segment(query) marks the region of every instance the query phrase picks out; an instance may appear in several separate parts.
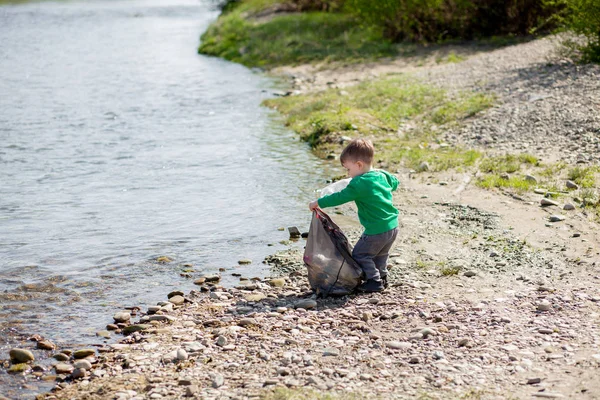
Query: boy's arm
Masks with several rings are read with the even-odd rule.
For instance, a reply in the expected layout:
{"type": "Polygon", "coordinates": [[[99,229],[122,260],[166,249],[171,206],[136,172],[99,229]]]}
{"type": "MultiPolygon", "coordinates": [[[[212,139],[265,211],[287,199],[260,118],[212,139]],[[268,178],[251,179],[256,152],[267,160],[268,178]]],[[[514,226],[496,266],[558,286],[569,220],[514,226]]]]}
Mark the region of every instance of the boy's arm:
{"type": "Polygon", "coordinates": [[[351,181],[348,186],[339,192],[326,196],[322,197],[318,199],[318,203],[319,207],[324,208],[329,207],[333,207],[352,201],[356,200],[359,196],[359,191],[351,181]]]}
{"type": "Polygon", "coordinates": [[[386,171],[382,170],[379,170],[384,173],[386,177],[388,182],[390,185],[392,189],[392,191],[394,191],[398,188],[399,182],[399,181],[396,176],[386,171]]]}

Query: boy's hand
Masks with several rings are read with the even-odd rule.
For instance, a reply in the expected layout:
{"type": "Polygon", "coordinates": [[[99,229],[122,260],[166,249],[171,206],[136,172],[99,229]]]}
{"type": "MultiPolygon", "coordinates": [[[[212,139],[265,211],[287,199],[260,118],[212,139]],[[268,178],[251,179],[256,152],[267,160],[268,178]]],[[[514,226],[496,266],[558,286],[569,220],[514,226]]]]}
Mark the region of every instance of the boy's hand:
{"type": "Polygon", "coordinates": [[[310,211],[313,211],[318,208],[318,201],[316,200],[314,201],[313,201],[309,203],[309,207],[310,211]]]}

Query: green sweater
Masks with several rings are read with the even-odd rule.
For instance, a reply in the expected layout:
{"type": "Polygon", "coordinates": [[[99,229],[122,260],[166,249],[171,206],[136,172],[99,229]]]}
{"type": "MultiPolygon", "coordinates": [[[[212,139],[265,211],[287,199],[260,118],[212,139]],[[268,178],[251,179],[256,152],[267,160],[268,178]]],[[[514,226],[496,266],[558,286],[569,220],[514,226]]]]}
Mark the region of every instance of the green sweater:
{"type": "Polygon", "coordinates": [[[372,170],[364,174],[354,177],[350,182],[346,188],[339,192],[318,199],[319,207],[324,208],[337,206],[354,200],[358,209],[358,215],[360,222],[365,228],[364,234],[369,235],[376,235],[398,227],[398,210],[393,206],[392,199],[392,192],[396,190],[399,184],[398,180],[394,175],[382,170],[372,170]]]}

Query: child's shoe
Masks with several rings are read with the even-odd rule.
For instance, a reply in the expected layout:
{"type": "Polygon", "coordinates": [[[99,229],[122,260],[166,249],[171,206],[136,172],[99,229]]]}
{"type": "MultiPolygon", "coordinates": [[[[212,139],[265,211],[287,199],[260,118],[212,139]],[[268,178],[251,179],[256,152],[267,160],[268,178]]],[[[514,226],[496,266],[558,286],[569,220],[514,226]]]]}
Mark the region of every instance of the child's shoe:
{"type": "Polygon", "coordinates": [[[369,279],[361,284],[358,288],[359,291],[367,293],[380,292],[384,290],[384,287],[382,281],[380,280],[369,279]]]}
{"type": "Polygon", "coordinates": [[[381,276],[381,281],[384,288],[384,289],[388,289],[389,285],[387,275],[382,277],[381,276]]]}

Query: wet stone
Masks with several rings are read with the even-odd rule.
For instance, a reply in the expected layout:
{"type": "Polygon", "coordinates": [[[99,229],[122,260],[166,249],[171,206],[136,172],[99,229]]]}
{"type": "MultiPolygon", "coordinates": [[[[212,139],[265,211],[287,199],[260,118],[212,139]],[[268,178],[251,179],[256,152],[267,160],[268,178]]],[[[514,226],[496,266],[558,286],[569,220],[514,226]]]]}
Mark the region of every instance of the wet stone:
{"type": "Polygon", "coordinates": [[[51,350],[55,349],[56,346],[51,341],[47,340],[37,341],[37,346],[35,346],[39,349],[46,350],[51,350]]]}
{"type": "Polygon", "coordinates": [[[86,370],[90,370],[92,367],[91,363],[89,361],[85,360],[78,360],[80,361],[76,361],[73,365],[74,368],[78,369],[80,368],[86,370]]]}
{"type": "Polygon", "coordinates": [[[179,295],[175,295],[169,299],[169,303],[170,302],[175,305],[181,305],[183,304],[185,300],[183,296],[179,295]]]}
{"type": "Polygon", "coordinates": [[[59,363],[54,366],[54,367],[57,374],[69,374],[73,372],[74,368],[72,365],[63,363],[59,363]]]}
{"type": "Polygon", "coordinates": [[[61,353],[56,353],[58,354],[54,354],[53,357],[55,359],[58,361],[67,361],[71,358],[65,354],[61,353]]]}
{"type": "Polygon", "coordinates": [[[34,356],[32,352],[28,350],[24,349],[15,348],[10,350],[9,354],[10,358],[13,363],[25,363],[30,361],[34,361],[34,356]]]}
{"type": "Polygon", "coordinates": [[[315,300],[309,299],[305,299],[297,302],[294,305],[295,308],[312,309],[316,307],[317,307],[317,303],[315,300]]]}
{"type": "Polygon", "coordinates": [[[113,315],[113,318],[115,322],[119,323],[125,323],[129,321],[131,317],[130,313],[128,312],[123,312],[118,312],[113,315]]]}

